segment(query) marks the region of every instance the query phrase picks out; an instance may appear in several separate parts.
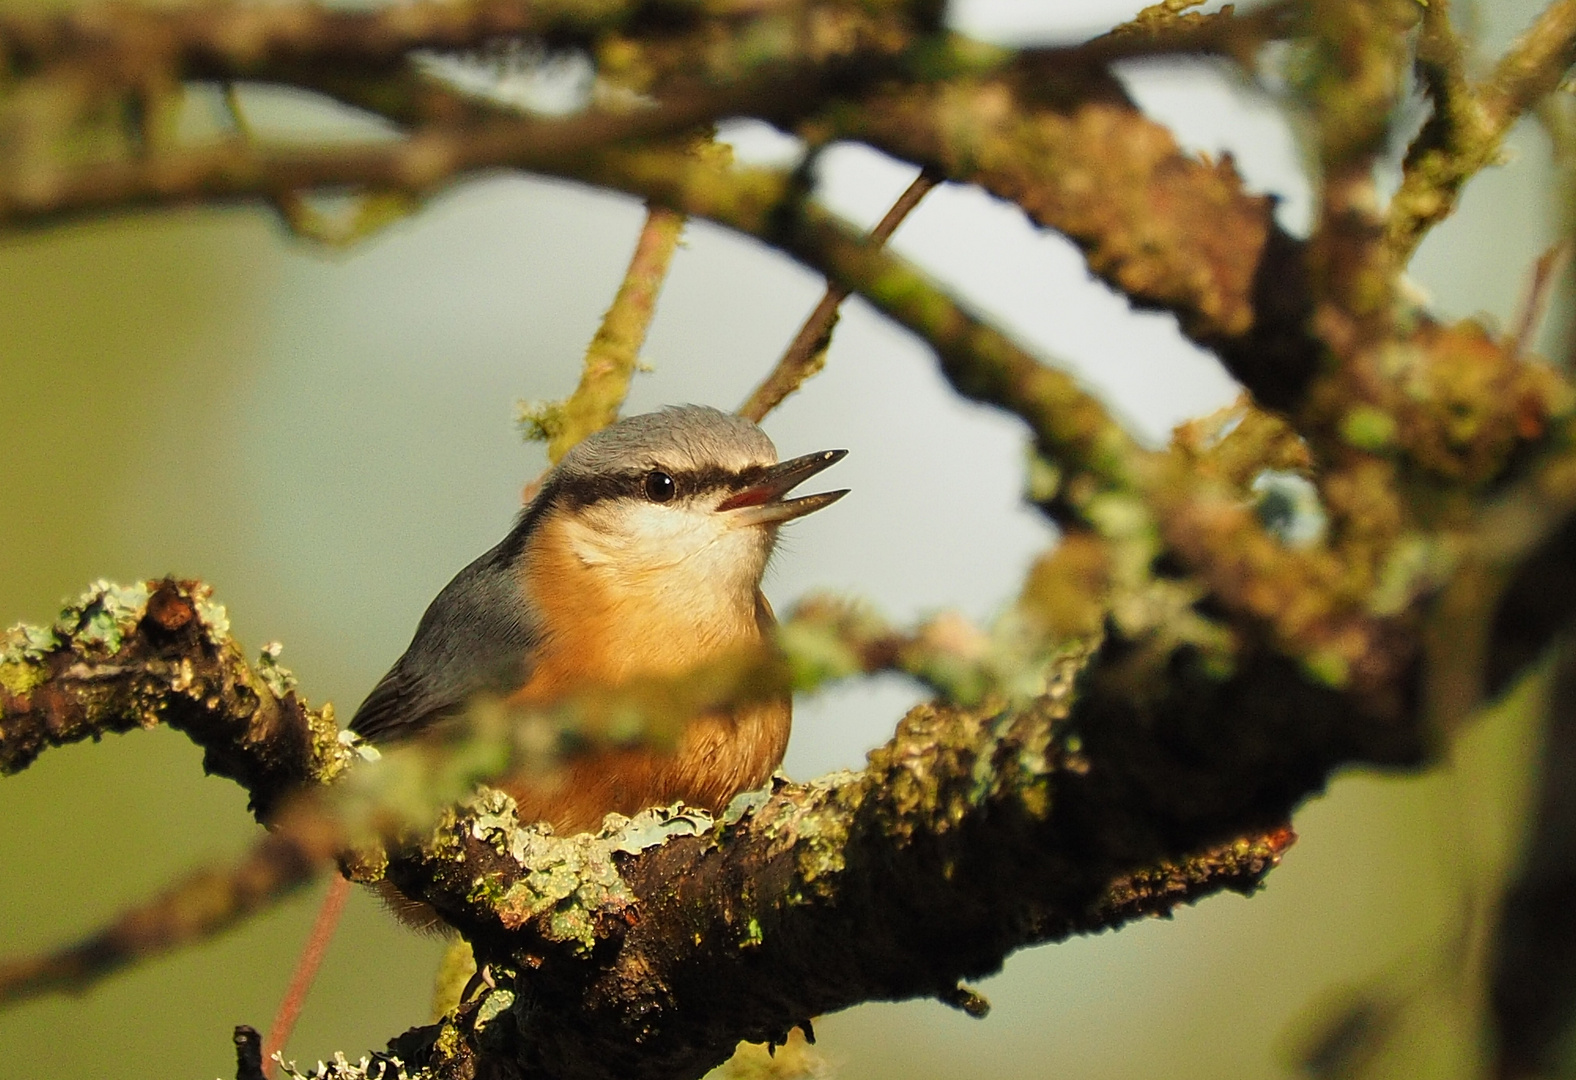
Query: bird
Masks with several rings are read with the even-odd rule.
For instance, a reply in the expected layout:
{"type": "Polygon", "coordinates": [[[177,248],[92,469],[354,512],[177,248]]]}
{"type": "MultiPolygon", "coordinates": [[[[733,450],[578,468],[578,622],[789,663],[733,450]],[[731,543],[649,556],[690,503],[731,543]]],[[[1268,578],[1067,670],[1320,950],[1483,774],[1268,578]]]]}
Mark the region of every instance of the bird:
{"type": "MultiPolygon", "coordinates": [[[[428,606],[409,646],[359,706],[349,728],[374,746],[430,733],[484,696],[528,709],[592,687],[618,687],[634,678],[674,676],[735,651],[768,646],[776,620],[760,586],[781,525],[835,503],[847,489],[788,499],[789,491],[846,456],[846,450],[829,450],[780,461],[771,439],[750,420],[705,406],[685,405],[625,418],[581,440],[550,470],[504,540],[459,572],[428,606]]],[[[502,778],[496,785],[514,797],[521,822],[545,822],[560,834],[596,830],[610,812],[626,815],[679,802],[718,813],[739,793],[761,787],[782,763],[791,725],[791,696],[784,694],[691,718],[671,747],[603,750],[574,756],[559,771],[502,778]]]]}
{"type": "MultiPolygon", "coordinates": [[[[485,697],[529,709],[596,686],[613,688],[643,677],[674,676],[728,654],[768,646],[775,620],[760,584],[783,524],[828,506],[847,494],[846,489],[788,499],[791,490],[847,455],[834,449],[780,461],[771,439],[751,420],[704,406],[686,405],[626,418],[580,440],[547,474],[505,538],[458,573],[426,608],[409,646],[358,707],[349,729],[374,746],[432,734],[485,697]]],[[[612,812],[632,816],[646,808],[680,803],[718,813],[738,794],[762,786],[783,761],[791,724],[792,697],[785,694],[691,717],[672,747],[605,750],[573,756],[561,771],[502,777],[495,784],[515,799],[519,821],[545,823],[561,835],[596,830],[612,812]]],[[[335,877],[264,1045],[265,1062],[285,1046],[345,899],[348,881],[335,877]]],[[[377,887],[394,916],[415,930],[443,933],[446,926],[433,908],[383,881],[377,887]]]]}

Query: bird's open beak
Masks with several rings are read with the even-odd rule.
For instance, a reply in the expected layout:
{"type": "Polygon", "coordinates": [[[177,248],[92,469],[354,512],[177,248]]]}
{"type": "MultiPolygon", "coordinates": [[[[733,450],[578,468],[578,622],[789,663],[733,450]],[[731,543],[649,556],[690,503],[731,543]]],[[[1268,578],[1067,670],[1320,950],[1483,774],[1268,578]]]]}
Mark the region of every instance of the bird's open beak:
{"type": "Polygon", "coordinates": [[[848,493],[846,489],[789,499],[782,498],[794,487],[845,457],[847,450],[830,450],[799,457],[771,466],[761,479],[724,500],[716,509],[720,512],[729,512],[731,523],[740,526],[780,523],[801,517],[829,505],[848,493]]]}

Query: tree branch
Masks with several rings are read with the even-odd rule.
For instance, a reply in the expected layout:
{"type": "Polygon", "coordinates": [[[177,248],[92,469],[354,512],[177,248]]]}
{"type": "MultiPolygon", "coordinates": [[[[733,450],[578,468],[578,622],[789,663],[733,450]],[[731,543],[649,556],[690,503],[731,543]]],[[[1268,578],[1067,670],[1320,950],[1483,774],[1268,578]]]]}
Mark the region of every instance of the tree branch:
{"type": "Polygon", "coordinates": [[[720,823],[657,817],[599,837],[562,840],[517,825],[508,801],[495,793],[442,829],[426,853],[410,853],[393,864],[396,882],[436,901],[474,944],[501,988],[445,1023],[460,1039],[434,1028],[412,1033],[390,1047],[403,1059],[439,1074],[502,1059],[526,1076],[655,1078],[696,1075],[727,1057],[739,1040],[780,1042],[798,1021],[863,1000],[924,995],[956,998],[957,980],[993,972],[1010,949],[1165,911],[1222,888],[1252,889],[1292,839],[1289,830],[1274,826],[1228,844],[1202,844],[1190,855],[1144,862],[1138,850],[1106,847],[1130,821],[1125,811],[1110,834],[1079,792],[1115,796],[1104,757],[1071,748],[1067,693],[1081,660],[1063,665],[1047,698],[1005,713],[925,707],[913,711],[861,776],[828,784],[783,787],[761,804],[731,811],[720,823]],[[551,884],[555,865],[577,868],[568,893],[551,884]]]}
{"type": "MultiPolygon", "coordinates": [[[[0,650],[0,770],[20,770],[46,747],[162,721],[184,730],[277,827],[266,866],[189,882],[83,946],[10,970],[13,988],[63,987],[235,919],[370,832],[393,847],[350,868],[428,902],[468,936],[496,985],[393,1047],[420,1075],[680,1080],[724,1059],[740,1039],[778,1041],[810,1015],[870,998],[927,995],[970,1007],[958,981],[994,970],[1015,947],[1112,926],[1227,888],[1252,889],[1291,840],[1287,815],[1340,765],[1426,762],[1474,678],[1494,688],[1526,665],[1576,612],[1569,573],[1576,471],[1562,458],[1576,420],[1569,386],[1476,326],[1397,317],[1395,282],[1403,257],[1510,123],[1571,61],[1575,0],[1558,2],[1475,92],[1442,9],[1427,9],[1420,57],[1440,110],[1409,158],[1407,184],[1386,222],[1372,212],[1370,164],[1388,129],[1418,8],[1409,0],[1315,3],[1290,16],[1178,18],[1175,0],[1143,25],[1071,52],[1013,56],[940,33],[938,4],[794,1],[697,9],[619,1],[596,8],[461,0],[455,5],[344,14],[286,8],[0,18],[0,47],[10,75],[41,91],[1,118],[15,135],[0,175],[0,224],[34,225],[124,206],[288,197],[337,185],[419,199],[470,173],[519,167],[616,188],[772,243],[925,339],[957,392],[1022,417],[1043,460],[1036,498],[1069,527],[1065,543],[1034,566],[1017,605],[988,632],[943,619],[903,634],[856,610],[808,606],[782,625],[781,657],[621,693],[586,693],[538,714],[478,716],[466,738],[346,773],[356,748],[300,700],[271,655],[249,668],[200,585],[97,586],[51,630],[13,630],[0,650]],[[1169,309],[1286,422],[1255,413],[1182,433],[1169,454],[1143,451],[1091,393],[967,311],[913,269],[816,209],[793,174],[726,167],[689,152],[695,131],[728,115],[756,116],[819,140],[856,137],[951,179],[978,183],[1081,244],[1094,271],[1141,304],[1169,309]],[[913,711],[862,773],[745,797],[718,821],[677,807],[567,839],[517,821],[508,799],[486,790],[430,828],[434,811],[573,730],[590,746],[617,742],[614,722],[638,707],[657,740],[688,711],[873,669],[907,671],[946,698],[913,711]],[[1270,199],[1247,195],[1231,163],[1196,160],[1135,109],[1105,67],[1114,56],[1186,48],[1243,58],[1282,32],[1305,39],[1324,202],[1318,232],[1303,246],[1273,227],[1270,199]],[[272,79],[359,105],[408,129],[392,139],[323,151],[249,145],[180,148],[158,123],[181,78],[272,79]],[[521,117],[421,71],[413,48],[478,46],[497,33],[533,35],[592,54],[609,104],[561,121],[521,117]],[[1274,460],[1315,476],[1331,522],[1329,541],[1297,548],[1267,527],[1250,495],[1256,468],[1274,460]],[[64,145],[87,130],[114,137],[96,157],[64,145]],[[418,793],[415,808],[387,801],[391,775],[418,793]],[[213,894],[223,899],[182,920],[175,909],[213,894]]],[[[607,419],[634,347],[585,377],[586,426],[607,419]]],[[[652,241],[638,251],[629,311],[642,326],[650,306],[652,241]]]]}
{"type": "Polygon", "coordinates": [[[587,349],[579,383],[569,399],[556,403],[521,403],[521,420],[528,437],[547,440],[549,461],[555,463],[581,439],[615,421],[626,396],[668,267],[684,226],[684,216],[660,207],[650,206],[621,286],[587,349]]]}
{"type": "Polygon", "coordinates": [[[1465,48],[1450,22],[1448,0],[1440,0],[1423,8],[1423,32],[1418,51],[1418,66],[1435,111],[1408,152],[1402,186],[1392,200],[1386,227],[1386,242],[1399,264],[1404,265],[1429,229],[1453,213],[1460,190],[1474,174],[1498,160],[1503,139],[1515,122],[1542,97],[1553,91],[1576,60],[1576,1],[1558,0],[1550,5],[1499,61],[1492,76],[1482,85],[1471,85],[1465,71],[1465,48]]]}
{"type": "Polygon", "coordinates": [[[86,939],[59,950],[37,956],[0,962],[0,1006],[55,992],[76,993],[117,972],[229,930],[288,897],[320,875],[326,853],[305,850],[293,836],[270,836],[254,847],[245,860],[235,867],[196,872],[150,901],[124,912],[115,922],[86,939]]]}
{"type": "Polygon", "coordinates": [[[984,80],[886,89],[871,98],[864,109],[841,116],[840,133],[940,170],[950,181],[973,183],[1021,207],[1039,225],[1060,232],[1082,248],[1092,272],[1126,294],[1136,305],[1174,311],[1184,332],[1220,355],[1230,371],[1266,406],[1286,410],[1296,404],[1317,367],[1318,347],[1306,328],[1312,309],[1301,246],[1272,223],[1272,199],[1248,194],[1229,159],[1211,165],[1184,154],[1168,130],[1138,113],[1112,79],[1070,92],[1066,73],[1052,83],[1010,73],[984,80]]]}
{"type": "Polygon", "coordinates": [[[21,771],[44,749],[163,723],[181,731],[205,750],[204,770],[235,780],[250,793],[252,809],[262,821],[288,795],[304,787],[329,783],[343,772],[355,753],[339,741],[331,710],[312,710],[295,694],[293,678],[266,651],[256,669],[248,665],[228,633],[228,617],[204,584],[167,579],[124,588],[100,582],[67,609],[51,628],[20,627],[8,632],[0,649],[0,775],[21,771]]]}

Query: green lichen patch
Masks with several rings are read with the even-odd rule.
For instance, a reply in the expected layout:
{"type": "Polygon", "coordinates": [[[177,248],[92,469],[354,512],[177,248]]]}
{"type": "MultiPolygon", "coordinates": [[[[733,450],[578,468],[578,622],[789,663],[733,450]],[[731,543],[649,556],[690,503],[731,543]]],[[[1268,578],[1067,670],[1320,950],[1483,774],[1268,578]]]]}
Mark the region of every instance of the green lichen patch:
{"type": "Polygon", "coordinates": [[[1340,427],[1341,437],[1350,445],[1359,449],[1377,453],[1385,450],[1394,444],[1398,426],[1392,417],[1378,408],[1367,405],[1359,405],[1350,410],[1342,419],[1340,427]]]}
{"type": "Polygon", "coordinates": [[[298,683],[296,678],[292,672],[278,663],[283,647],[280,642],[270,642],[261,649],[256,665],[257,672],[262,681],[275,696],[281,698],[296,691],[298,683]]]}
{"type": "Polygon", "coordinates": [[[28,694],[45,680],[48,671],[43,665],[27,661],[0,661],[0,689],[12,697],[20,698],[28,694]]]}
{"type": "Polygon", "coordinates": [[[618,834],[597,833],[558,838],[545,825],[520,826],[513,800],[500,791],[485,790],[472,802],[471,835],[524,868],[523,876],[484,875],[473,883],[469,899],[486,903],[506,928],[513,930],[533,921],[545,938],[589,951],[596,942],[595,928],[599,917],[626,911],[636,902],[611,858],[619,846],[618,834]]]}
{"type": "Polygon", "coordinates": [[[54,627],[54,633],[61,640],[86,653],[106,656],[115,653],[136,628],[146,610],[151,591],[145,582],[123,587],[101,579],[96,582],[73,603],[64,608],[54,627]]]}
{"type": "Polygon", "coordinates": [[[564,401],[538,401],[517,401],[516,420],[522,439],[528,442],[551,442],[563,433],[567,424],[566,405],[564,401]]]}
{"type": "Polygon", "coordinates": [[[60,647],[61,643],[52,628],[18,624],[7,631],[4,643],[0,648],[0,663],[25,662],[41,662],[48,653],[60,647]]]}
{"type": "Polygon", "coordinates": [[[471,1028],[480,1044],[485,1048],[500,1049],[506,1046],[515,1029],[513,1010],[517,1003],[517,996],[513,991],[500,985],[483,996],[471,1021],[471,1028]]]}
{"type": "Polygon", "coordinates": [[[49,669],[45,661],[48,654],[60,646],[60,641],[51,628],[20,624],[9,629],[0,641],[0,687],[9,695],[20,698],[28,694],[48,677],[49,669]]]}
{"type": "Polygon", "coordinates": [[[795,841],[796,868],[801,887],[812,894],[832,894],[834,879],[846,869],[846,850],[849,840],[851,823],[864,798],[864,783],[847,772],[827,777],[809,786],[805,810],[791,820],[792,837],[795,841]]]}
{"type": "Polygon", "coordinates": [[[752,791],[743,792],[733,798],[723,812],[717,823],[720,833],[737,825],[747,817],[752,816],[766,804],[776,786],[777,777],[784,774],[778,773],[766,786],[752,791]]]}

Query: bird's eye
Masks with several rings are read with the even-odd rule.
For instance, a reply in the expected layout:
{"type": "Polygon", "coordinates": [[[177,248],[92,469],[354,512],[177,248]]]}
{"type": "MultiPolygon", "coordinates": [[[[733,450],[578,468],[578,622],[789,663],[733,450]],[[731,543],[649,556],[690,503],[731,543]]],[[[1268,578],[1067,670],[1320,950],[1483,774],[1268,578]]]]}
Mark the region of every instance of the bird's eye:
{"type": "Polygon", "coordinates": [[[653,502],[664,503],[673,499],[676,493],[676,485],[672,476],[661,470],[652,470],[645,475],[645,491],[648,498],[653,502]]]}

